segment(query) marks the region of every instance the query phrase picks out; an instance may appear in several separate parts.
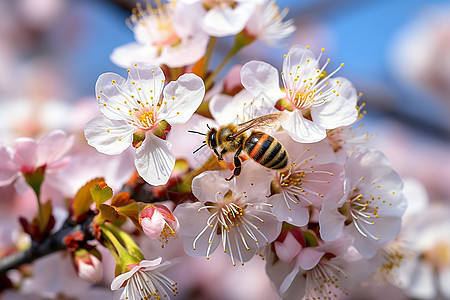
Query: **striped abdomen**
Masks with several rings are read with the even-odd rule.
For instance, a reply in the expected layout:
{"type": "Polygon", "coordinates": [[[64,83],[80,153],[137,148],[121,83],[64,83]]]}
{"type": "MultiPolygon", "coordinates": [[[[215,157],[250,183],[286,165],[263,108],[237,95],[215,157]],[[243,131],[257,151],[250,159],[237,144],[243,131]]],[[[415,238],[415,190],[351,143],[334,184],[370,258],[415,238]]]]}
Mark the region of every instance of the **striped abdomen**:
{"type": "Polygon", "coordinates": [[[278,170],[285,169],[288,163],[288,155],[286,151],[280,142],[273,137],[265,133],[257,131],[253,131],[244,143],[243,151],[253,159],[257,162],[266,167],[272,169],[278,170]]]}

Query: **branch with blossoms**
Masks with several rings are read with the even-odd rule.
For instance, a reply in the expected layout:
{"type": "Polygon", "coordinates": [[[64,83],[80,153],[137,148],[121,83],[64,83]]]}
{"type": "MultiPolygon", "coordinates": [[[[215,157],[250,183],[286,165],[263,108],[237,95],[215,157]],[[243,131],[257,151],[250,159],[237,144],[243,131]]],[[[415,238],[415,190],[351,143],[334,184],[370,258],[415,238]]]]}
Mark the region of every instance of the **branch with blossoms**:
{"type": "MultiPolygon", "coordinates": [[[[195,257],[204,257],[213,262],[219,247],[233,266],[244,265],[256,256],[264,257],[267,275],[282,299],[328,299],[349,294],[355,287],[377,276],[387,282],[391,280],[394,267],[401,268],[404,248],[397,245],[407,204],[402,181],[382,152],[367,147],[372,135],[356,127],[365,113],[357,92],[350,80],[336,75],[343,65],[332,71],[327,69],[330,59],[323,61],[324,50],[295,45],[285,54],[281,70],[261,61],[251,61],[231,69],[223,81],[219,80],[221,72],[242,49],[259,40],[273,46],[296,30],[292,20],[284,20],[289,10],[280,11],[274,0],[236,1],[156,1],[156,7],[138,5],[127,22],[137,40],[112,51],[111,60],[125,69],[126,78],[114,73],[103,73],[97,80],[94,93],[101,113],[84,125],[84,136],[91,149],[81,150],[74,137],[61,131],[53,131],[38,141],[28,138],[18,138],[14,146],[0,146],[0,185],[11,190],[11,199],[27,192],[36,206],[31,218],[20,217],[21,231],[28,239],[25,243],[12,239],[10,245],[0,247],[0,272],[3,287],[14,287],[24,294],[29,270],[23,266],[59,250],[70,259],[78,278],[98,286],[104,285],[103,269],[109,263],[105,255],[115,260],[114,279],[106,283],[122,299],[171,298],[179,293],[176,283],[161,272],[195,257]],[[217,40],[232,35],[235,41],[216,69],[211,68],[217,40]],[[144,245],[146,240],[157,241],[163,251],[149,251],[144,245]],[[168,258],[170,248],[183,248],[177,259],[168,258]],[[88,154],[94,147],[97,152],[88,154]]],[[[62,288],[55,296],[82,298],[80,289],[70,294],[62,288]]]]}

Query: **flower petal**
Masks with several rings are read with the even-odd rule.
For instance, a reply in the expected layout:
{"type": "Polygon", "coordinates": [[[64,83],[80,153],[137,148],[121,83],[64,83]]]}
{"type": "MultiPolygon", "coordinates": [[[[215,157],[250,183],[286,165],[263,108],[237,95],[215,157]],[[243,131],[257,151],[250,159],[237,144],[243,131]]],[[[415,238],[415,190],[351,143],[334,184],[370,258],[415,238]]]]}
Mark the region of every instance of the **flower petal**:
{"type": "Polygon", "coordinates": [[[258,99],[264,98],[267,101],[273,104],[275,104],[280,98],[284,97],[284,93],[280,90],[279,85],[279,75],[278,70],[269,64],[264,62],[258,61],[250,61],[243,66],[241,72],[241,81],[243,85],[252,95],[258,99]]]}
{"type": "Polygon", "coordinates": [[[221,199],[229,189],[229,182],[226,181],[223,175],[216,171],[206,171],[195,177],[192,182],[192,192],[197,199],[201,202],[204,203],[208,201],[213,202],[217,202],[217,197],[219,193],[221,199]]]}
{"type": "Polygon", "coordinates": [[[328,241],[333,241],[337,239],[342,236],[344,228],[345,216],[344,216],[338,212],[338,204],[334,200],[324,201],[319,217],[320,231],[320,235],[323,240],[328,241]]]}
{"type": "Polygon", "coordinates": [[[150,184],[155,185],[161,185],[167,183],[175,164],[175,158],[171,150],[171,143],[155,136],[151,132],[147,132],[146,137],[141,146],[136,149],[135,156],[135,163],[137,171],[144,180],[150,184]]]}
{"type": "Polygon", "coordinates": [[[111,286],[111,290],[117,290],[121,288],[124,282],[132,277],[141,267],[139,266],[134,266],[133,269],[125,273],[119,275],[112,281],[111,286]]]}
{"type": "Polygon", "coordinates": [[[47,135],[38,143],[37,156],[37,167],[46,164],[50,164],[56,161],[66,154],[74,144],[74,136],[68,136],[64,131],[60,130],[54,130],[47,135]]]}
{"type": "MultiPolygon", "coordinates": [[[[273,204],[272,213],[276,216],[278,220],[283,221],[296,226],[305,226],[309,221],[309,209],[306,207],[301,205],[301,203],[296,203],[293,201],[288,200],[290,199],[285,200],[282,194],[275,194],[269,198],[269,203],[273,204]],[[286,203],[287,200],[290,206],[286,203]]],[[[289,197],[289,195],[284,196],[289,197]]],[[[294,198],[295,202],[297,200],[294,198]]]]}
{"type": "Polygon", "coordinates": [[[18,167],[14,164],[12,159],[11,154],[8,148],[1,146],[0,147],[0,186],[5,186],[11,184],[17,176],[18,171],[18,167]]]}
{"type": "Polygon", "coordinates": [[[96,148],[99,152],[111,155],[120,154],[131,145],[135,128],[123,121],[111,120],[104,116],[100,116],[93,119],[86,124],[84,131],[88,144],[96,148]]]}
{"type": "Polygon", "coordinates": [[[162,257],[159,257],[153,260],[143,260],[139,263],[139,267],[146,268],[151,268],[153,269],[161,264],[162,260],[162,257]]]}
{"type": "Polygon", "coordinates": [[[207,12],[203,19],[202,26],[206,33],[212,36],[221,37],[229,35],[233,35],[238,33],[243,30],[245,25],[252,14],[255,8],[255,4],[251,3],[252,2],[247,3],[237,2],[237,6],[233,8],[228,6],[224,7],[214,7],[207,12]]]}
{"type": "Polygon", "coordinates": [[[306,119],[302,116],[301,111],[297,110],[292,113],[287,120],[282,123],[282,127],[284,128],[295,141],[303,143],[312,143],[317,142],[323,140],[326,136],[326,130],[317,124],[306,119]]]}
{"type": "Polygon", "coordinates": [[[158,48],[154,46],[137,43],[133,42],[134,43],[129,43],[114,49],[110,56],[111,61],[115,64],[121,67],[126,68],[131,66],[135,63],[144,62],[153,63],[157,63],[158,55],[158,48]]]}
{"type": "Polygon", "coordinates": [[[38,144],[34,139],[22,137],[15,140],[15,144],[14,153],[13,159],[22,171],[32,171],[36,167],[40,167],[36,165],[37,159],[37,152],[38,144]]]}
{"type": "Polygon", "coordinates": [[[292,234],[288,231],[285,239],[282,243],[277,241],[274,242],[275,250],[275,251],[277,255],[282,261],[286,263],[290,263],[300,252],[302,250],[302,246],[292,234]]]}
{"type": "Polygon", "coordinates": [[[300,88],[304,85],[303,83],[305,79],[314,78],[321,74],[316,73],[319,68],[319,64],[311,50],[299,45],[294,45],[286,56],[283,62],[283,79],[286,89],[294,88],[293,86],[300,88]],[[296,78],[302,79],[296,81],[296,78]]]}
{"type": "Polygon", "coordinates": [[[329,129],[333,129],[342,126],[350,125],[356,121],[358,117],[358,112],[356,108],[357,100],[358,99],[356,91],[351,82],[344,78],[341,77],[337,78],[331,78],[322,84],[328,84],[328,89],[333,91],[329,96],[321,97],[318,93],[315,97],[315,104],[311,109],[312,120],[324,128],[329,129]]]}
{"type": "Polygon", "coordinates": [[[192,115],[197,109],[201,103],[205,94],[205,87],[202,79],[196,75],[188,73],[179,77],[177,81],[172,81],[164,88],[164,107],[158,113],[157,119],[161,120],[165,120],[171,124],[182,124],[188,121],[192,115]]]}
{"type": "Polygon", "coordinates": [[[302,250],[297,258],[297,262],[302,269],[305,270],[310,270],[316,266],[325,253],[325,252],[317,250],[316,248],[312,247],[307,247],[302,250]]]}

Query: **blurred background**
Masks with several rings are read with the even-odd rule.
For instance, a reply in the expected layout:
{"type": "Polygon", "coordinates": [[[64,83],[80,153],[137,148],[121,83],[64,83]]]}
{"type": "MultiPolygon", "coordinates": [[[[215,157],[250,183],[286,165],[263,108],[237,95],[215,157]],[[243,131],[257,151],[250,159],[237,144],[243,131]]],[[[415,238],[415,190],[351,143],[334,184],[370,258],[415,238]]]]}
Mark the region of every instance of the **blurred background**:
{"type": "MultiPolygon", "coordinates": [[[[369,1],[347,0],[278,0],[279,8],[290,7],[288,17],[295,20],[297,31],[285,44],[275,48],[255,44],[244,50],[233,62],[242,64],[253,59],[265,60],[281,70],[283,56],[293,44],[309,45],[317,54],[323,46],[326,50],[324,58],[331,57],[329,71],[337,67],[343,61],[345,65],[338,75],[349,78],[363,95],[361,101],[366,103],[367,114],[361,121],[369,132],[377,135],[371,143],[389,157],[395,169],[405,178],[412,177],[423,182],[432,201],[450,202],[450,2],[446,0],[385,0],[369,1]]],[[[124,24],[136,2],[123,0],[1,0],[0,8],[0,143],[10,145],[17,136],[38,137],[54,127],[81,134],[85,122],[98,113],[93,87],[100,73],[111,71],[124,75],[125,71],[116,66],[108,58],[114,48],[134,40],[133,32],[124,24]]],[[[231,40],[221,38],[217,48],[226,53],[231,40]]],[[[213,66],[221,61],[217,58],[213,66]]]]}

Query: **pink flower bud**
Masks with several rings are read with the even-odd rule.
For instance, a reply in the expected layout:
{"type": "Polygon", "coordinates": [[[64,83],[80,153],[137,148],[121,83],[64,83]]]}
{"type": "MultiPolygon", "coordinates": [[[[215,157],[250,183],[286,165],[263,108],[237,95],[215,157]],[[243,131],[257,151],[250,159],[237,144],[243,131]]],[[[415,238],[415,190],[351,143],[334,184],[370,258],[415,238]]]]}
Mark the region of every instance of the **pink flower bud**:
{"type": "Polygon", "coordinates": [[[179,228],[179,224],[177,219],[168,208],[163,205],[154,204],[146,207],[140,214],[139,221],[145,235],[152,239],[158,239],[163,244],[167,244],[169,237],[175,235],[179,228]]]}
{"type": "Polygon", "coordinates": [[[101,261],[101,256],[99,252],[95,249],[85,250],[87,249],[80,249],[74,252],[73,259],[75,268],[78,276],[82,279],[91,283],[96,283],[100,282],[103,276],[103,271],[101,261]]]}

